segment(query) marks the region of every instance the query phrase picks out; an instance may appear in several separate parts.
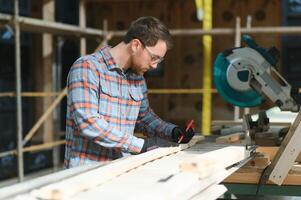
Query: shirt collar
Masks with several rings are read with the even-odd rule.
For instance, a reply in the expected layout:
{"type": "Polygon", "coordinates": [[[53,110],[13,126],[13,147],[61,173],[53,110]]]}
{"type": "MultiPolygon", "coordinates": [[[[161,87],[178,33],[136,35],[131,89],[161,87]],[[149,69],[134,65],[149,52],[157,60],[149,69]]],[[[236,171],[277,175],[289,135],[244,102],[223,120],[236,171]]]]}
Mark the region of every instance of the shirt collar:
{"type": "Polygon", "coordinates": [[[140,77],[140,75],[136,75],[131,69],[125,70],[127,71],[122,70],[114,60],[110,52],[111,47],[109,46],[105,46],[101,48],[100,51],[99,51],[103,58],[106,65],[109,71],[110,70],[115,70],[119,73],[124,77],[140,77]]]}
{"type": "Polygon", "coordinates": [[[101,48],[99,52],[101,53],[105,63],[108,69],[109,70],[118,69],[118,71],[122,71],[115,61],[110,52],[111,47],[109,46],[105,46],[101,48]]]}

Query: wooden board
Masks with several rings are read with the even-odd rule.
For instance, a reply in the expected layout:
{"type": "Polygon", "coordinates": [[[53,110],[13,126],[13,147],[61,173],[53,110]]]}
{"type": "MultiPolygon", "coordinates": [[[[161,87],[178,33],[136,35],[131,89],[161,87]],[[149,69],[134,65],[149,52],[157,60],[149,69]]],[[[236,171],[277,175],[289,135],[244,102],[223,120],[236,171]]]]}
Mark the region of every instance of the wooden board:
{"type": "Polygon", "coordinates": [[[32,199],[66,199],[70,198],[75,199],[96,199],[100,197],[107,199],[137,199],[137,197],[145,199],[188,199],[218,184],[233,172],[232,168],[226,171],[225,168],[246,158],[245,146],[232,146],[228,147],[224,145],[210,144],[199,143],[193,146],[186,145],[180,147],[162,148],[148,152],[144,154],[129,157],[113,163],[62,181],[43,187],[20,196],[17,198],[24,199],[29,196],[32,199]],[[194,163],[197,167],[195,171],[181,170],[180,165],[184,163],[194,163]]]}
{"type": "MultiPolygon", "coordinates": [[[[256,152],[261,152],[269,154],[271,160],[273,160],[275,156],[279,149],[279,147],[258,147],[257,149],[256,147],[256,152]]],[[[301,162],[301,154],[300,152],[297,158],[296,157],[296,162],[301,162]]]]}
{"type": "MultiPolygon", "coordinates": [[[[100,196],[106,199],[116,199],[120,198],[125,199],[136,199],[138,197],[142,199],[189,199],[194,196],[205,196],[202,191],[206,191],[220,182],[231,173],[223,168],[234,162],[237,162],[239,152],[243,151],[245,147],[222,147],[217,150],[205,153],[200,150],[197,154],[195,151],[182,151],[162,158],[146,164],[138,168],[120,176],[113,180],[86,192],[82,193],[82,192],[72,197],[73,200],[82,199],[87,197],[94,199],[99,196],[100,196]],[[196,162],[199,164],[204,163],[203,167],[199,166],[198,170],[194,171],[185,171],[181,170],[180,165],[183,163],[196,162]],[[226,153],[228,155],[227,159],[217,159],[223,157],[226,153]],[[216,160],[216,166],[210,161],[208,159],[216,160]],[[200,172],[207,174],[205,177],[200,172]],[[114,192],[118,189],[118,193],[114,192]]],[[[215,199],[223,193],[216,193],[212,199],[215,199]]],[[[244,157],[243,154],[240,155],[244,157]]]]}
{"type": "MultiPolygon", "coordinates": [[[[248,165],[250,166],[245,166],[241,168],[226,179],[223,181],[226,183],[242,183],[257,184],[261,175],[262,171],[265,167],[260,167],[254,166],[248,165]]],[[[287,176],[284,180],[283,185],[301,185],[301,174],[300,165],[294,165],[290,171],[289,172],[287,176]]],[[[256,152],[268,154],[270,158],[270,160],[273,160],[279,148],[280,147],[257,147],[256,152]]],[[[300,162],[301,160],[301,155],[300,153],[296,160],[296,162],[300,162]]],[[[268,184],[273,184],[273,183],[269,181],[268,184]]]]}
{"type": "Polygon", "coordinates": [[[194,138],[187,144],[182,144],[178,147],[160,148],[141,154],[135,156],[131,156],[118,162],[114,162],[111,164],[103,166],[98,169],[92,170],[86,173],[78,175],[72,178],[65,180],[59,182],[54,184],[51,184],[40,189],[33,191],[33,195],[39,198],[46,199],[64,199],[82,191],[92,188],[96,186],[104,183],[118,176],[143,164],[162,157],[172,154],[176,153],[189,147],[193,145],[197,142],[203,139],[202,135],[194,138]]]}
{"type": "Polygon", "coordinates": [[[227,191],[227,188],[223,185],[213,185],[197,195],[192,198],[191,200],[213,200],[217,199],[227,191]]]}
{"type": "MultiPolygon", "coordinates": [[[[262,172],[262,169],[248,168],[241,168],[236,172],[231,175],[222,182],[227,183],[243,183],[254,184],[258,184],[258,182],[262,172]]],[[[301,185],[301,176],[300,172],[290,171],[286,178],[284,180],[283,185],[301,185]]],[[[275,184],[270,181],[268,181],[267,184],[275,184]]]]}
{"type": "Polygon", "coordinates": [[[272,181],[278,185],[282,184],[289,171],[293,165],[301,150],[300,142],[301,138],[301,124],[300,126],[301,118],[301,113],[299,110],[299,112],[293,123],[281,144],[274,158],[271,163],[265,171],[263,176],[264,180],[268,178],[271,182],[272,181]]]}
{"type": "Polygon", "coordinates": [[[235,134],[230,134],[225,136],[221,136],[217,138],[216,139],[216,143],[222,144],[226,144],[235,143],[239,142],[245,134],[246,133],[233,133],[235,134]]]}

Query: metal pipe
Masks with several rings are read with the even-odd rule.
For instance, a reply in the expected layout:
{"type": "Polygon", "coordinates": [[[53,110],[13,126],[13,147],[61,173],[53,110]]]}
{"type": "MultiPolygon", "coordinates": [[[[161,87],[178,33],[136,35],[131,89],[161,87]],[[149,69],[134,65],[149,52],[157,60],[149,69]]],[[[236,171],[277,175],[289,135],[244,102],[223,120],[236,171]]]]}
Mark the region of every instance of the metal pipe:
{"type": "MultiPolygon", "coordinates": [[[[241,45],[241,26],[240,17],[237,17],[236,19],[235,34],[235,42],[234,46],[236,47],[240,47],[241,45]]],[[[239,120],[240,114],[240,108],[238,106],[234,106],[234,119],[235,121],[239,120]]]]}
{"type": "Polygon", "coordinates": [[[15,65],[16,87],[16,98],[17,120],[17,141],[18,163],[18,176],[19,182],[22,182],[24,178],[24,172],[23,153],[23,147],[22,143],[23,137],[22,116],[22,108],[21,89],[22,85],[21,80],[21,57],[20,34],[19,19],[18,21],[19,15],[19,2],[20,1],[16,0],[14,2],[14,13],[15,43],[15,65]]]}
{"type": "MultiPolygon", "coordinates": [[[[246,24],[246,28],[249,30],[251,30],[252,18],[252,16],[250,15],[247,16],[246,24]]],[[[250,108],[248,107],[246,108],[244,108],[244,114],[249,114],[250,112],[250,108]]]]}

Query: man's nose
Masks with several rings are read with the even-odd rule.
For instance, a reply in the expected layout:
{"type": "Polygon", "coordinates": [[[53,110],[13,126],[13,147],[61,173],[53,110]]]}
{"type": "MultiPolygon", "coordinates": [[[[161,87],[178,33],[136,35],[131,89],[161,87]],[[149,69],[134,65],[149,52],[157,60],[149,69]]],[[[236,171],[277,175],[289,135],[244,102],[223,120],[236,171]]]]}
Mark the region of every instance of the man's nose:
{"type": "Polygon", "coordinates": [[[155,64],[151,64],[150,66],[152,69],[156,69],[158,65],[158,63],[153,63],[155,64]]]}

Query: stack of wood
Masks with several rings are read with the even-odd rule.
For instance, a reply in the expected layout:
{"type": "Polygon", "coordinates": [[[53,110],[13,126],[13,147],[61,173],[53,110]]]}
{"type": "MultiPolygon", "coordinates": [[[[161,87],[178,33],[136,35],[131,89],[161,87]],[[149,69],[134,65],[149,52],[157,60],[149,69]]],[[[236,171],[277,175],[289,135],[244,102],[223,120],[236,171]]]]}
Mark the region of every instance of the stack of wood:
{"type": "Polygon", "coordinates": [[[236,163],[240,162],[248,157],[244,146],[229,146],[200,143],[201,137],[196,137],[188,144],[177,147],[159,148],[146,153],[121,159],[111,163],[47,185],[32,190],[15,197],[18,199],[119,199],[204,199],[208,200],[217,198],[227,190],[224,186],[219,184],[222,181],[237,169],[238,167],[228,168],[236,163]]]}

